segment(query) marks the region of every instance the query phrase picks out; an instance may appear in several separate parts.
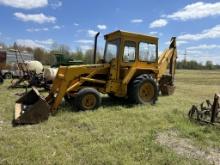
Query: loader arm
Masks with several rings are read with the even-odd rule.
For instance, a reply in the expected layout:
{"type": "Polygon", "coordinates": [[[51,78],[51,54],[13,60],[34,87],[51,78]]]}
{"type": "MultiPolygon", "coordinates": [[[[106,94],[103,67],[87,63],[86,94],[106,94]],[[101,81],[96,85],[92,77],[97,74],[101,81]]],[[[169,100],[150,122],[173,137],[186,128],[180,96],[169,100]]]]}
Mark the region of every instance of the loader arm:
{"type": "Polygon", "coordinates": [[[72,92],[76,92],[84,82],[93,82],[99,84],[106,84],[106,81],[102,80],[94,79],[92,78],[97,74],[107,74],[108,70],[110,66],[109,64],[97,64],[95,65],[91,65],[89,66],[85,65],[66,67],[60,67],[57,74],[55,79],[54,79],[52,87],[49,94],[46,98],[47,103],[51,104],[50,105],[50,112],[53,113],[56,111],[61,102],[63,97],[69,92],[74,91],[72,92]],[[82,75],[86,75],[87,76],[82,76],[82,75]]]}
{"type": "Polygon", "coordinates": [[[158,76],[159,84],[159,88],[160,88],[163,95],[169,95],[173,93],[174,91],[174,81],[176,66],[177,53],[176,44],[176,37],[172,37],[171,40],[169,48],[162,53],[158,60],[158,68],[159,72],[158,76]],[[167,73],[167,68],[170,71],[168,72],[167,73]]]}

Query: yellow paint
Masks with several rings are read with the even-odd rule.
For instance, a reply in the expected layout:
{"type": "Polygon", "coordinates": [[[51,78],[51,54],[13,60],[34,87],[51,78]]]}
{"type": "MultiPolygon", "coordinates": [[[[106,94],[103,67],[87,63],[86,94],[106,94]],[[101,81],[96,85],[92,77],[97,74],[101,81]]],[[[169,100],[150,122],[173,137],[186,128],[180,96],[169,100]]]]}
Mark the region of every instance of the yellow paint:
{"type": "MultiPolygon", "coordinates": [[[[151,74],[157,82],[163,74],[164,75],[172,58],[173,60],[173,65],[175,65],[176,58],[176,46],[168,49],[163,52],[158,60],[158,38],[141,34],[125,32],[117,31],[104,36],[107,42],[114,40],[120,39],[120,44],[118,53],[116,58],[112,59],[112,62],[106,63],[101,59],[99,64],[88,65],[70,66],[61,66],[58,71],[57,75],[53,83],[53,85],[49,95],[47,99],[48,102],[52,101],[53,103],[50,111],[55,111],[58,107],[60,105],[61,101],[65,94],[77,94],[78,90],[84,87],[91,87],[96,88],[99,92],[104,93],[112,93],[116,96],[123,97],[127,97],[127,88],[130,82],[137,76],[141,74],[151,74]],[[138,46],[140,42],[144,42],[156,45],[156,62],[144,62],[139,60],[139,48],[138,46]],[[121,59],[123,59],[124,49],[124,45],[126,41],[131,41],[136,43],[136,48],[135,61],[131,62],[125,62],[121,59]],[[51,97],[55,95],[55,98],[51,97]]],[[[175,72],[175,66],[172,68],[175,72]]],[[[172,77],[174,74],[172,71],[172,77]]]]}

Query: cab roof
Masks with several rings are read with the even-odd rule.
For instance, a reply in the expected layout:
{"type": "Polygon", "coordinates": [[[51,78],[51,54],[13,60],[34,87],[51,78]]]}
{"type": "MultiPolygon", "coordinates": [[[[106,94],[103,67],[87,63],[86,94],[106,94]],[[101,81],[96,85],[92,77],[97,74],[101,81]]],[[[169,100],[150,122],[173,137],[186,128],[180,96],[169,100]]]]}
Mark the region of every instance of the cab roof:
{"type": "Polygon", "coordinates": [[[106,40],[113,40],[118,38],[122,38],[130,40],[143,41],[147,41],[154,44],[158,44],[158,40],[160,40],[156,37],[142,34],[130,32],[118,30],[119,31],[115,31],[111,33],[107,34],[104,36],[106,40]]]}

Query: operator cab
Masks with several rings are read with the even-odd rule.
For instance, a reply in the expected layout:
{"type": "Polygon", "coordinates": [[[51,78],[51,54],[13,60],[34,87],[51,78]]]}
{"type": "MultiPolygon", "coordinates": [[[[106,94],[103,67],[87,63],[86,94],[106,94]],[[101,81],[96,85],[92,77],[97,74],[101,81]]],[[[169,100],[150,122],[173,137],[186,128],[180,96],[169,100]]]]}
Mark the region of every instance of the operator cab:
{"type": "Polygon", "coordinates": [[[126,64],[131,64],[135,62],[136,61],[147,63],[157,63],[158,59],[158,38],[152,36],[142,35],[144,34],[133,33],[121,31],[115,31],[115,32],[105,35],[106,44],[105,48],[104,57],[104,61],[105,63],[109,63],[114,59],[118,59],[116,60],[121,62],[119,63],[126,64]]]}

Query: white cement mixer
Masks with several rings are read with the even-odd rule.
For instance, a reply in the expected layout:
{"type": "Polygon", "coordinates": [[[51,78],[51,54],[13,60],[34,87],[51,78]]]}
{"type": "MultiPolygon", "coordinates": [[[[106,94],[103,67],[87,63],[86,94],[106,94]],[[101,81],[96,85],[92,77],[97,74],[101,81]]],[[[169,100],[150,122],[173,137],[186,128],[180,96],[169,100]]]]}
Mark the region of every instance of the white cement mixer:
{"type": "Polygon", "coordinates": [[[45,68],[44,71],[43,76],[44,74],[44,78],[48,81],[53,81],[55,78],[58,71],[58,68],[45,68]]]}
{"type": "Polygon", "coordinates": [[[37,73],[35,74],[39,74],[43,73],[43,66],[41,62],[37,61],[25,61],[26,66],[28,70],[37,73]]]}

